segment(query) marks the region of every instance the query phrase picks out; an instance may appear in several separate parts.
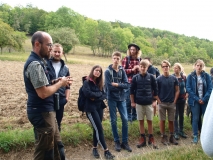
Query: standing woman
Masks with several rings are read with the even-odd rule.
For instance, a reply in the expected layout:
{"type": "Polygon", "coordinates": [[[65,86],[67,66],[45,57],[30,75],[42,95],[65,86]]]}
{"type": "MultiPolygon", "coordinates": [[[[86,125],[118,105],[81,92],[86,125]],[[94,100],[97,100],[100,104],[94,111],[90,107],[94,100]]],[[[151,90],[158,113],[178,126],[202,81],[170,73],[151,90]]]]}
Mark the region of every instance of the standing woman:
{"type": "Polygon", "coordinates": [[[105,142],[103,130],[102,126],[103,112],[105,107],[106,107],[103,101],[106,97],[106,95],[103,90],[103,72],[101,67],[97,65],[92,68],[92,69],[89,75],[83,84],[83,92],[86,97],[85,106],[85,110],[87,118],[88,118],[92,125],[93,129],[93,155],[95,158],[99,158],[100,156],[98,152],[97,148],[98,142],[104,150],[104,155],[106,159],[113,159],[114,157],[109,151],[105,142]]]}
{"type": "Polygon", "coordinates": [[[186,93],[186,77],[183,73],[183,68],[181,64],[179,63],[175,63],[173,67],[174,70],[174,74],[173,75],[178,79],[180,92],[176,104],[175,120],[174,123],[175,129],[175,133],[174,137],[177,141],[179,139],[179,135],[180,136],[184,138],[187,138],[187,136],[184,132],[183,130],[184,126],[184,111],[186,100],[188,96],[188,93],[186,93]]]}
{"type": "Polygon", "coordinates": [[[194,66],[194,71],[190,74],[188,75],[186,83],[186,89],[189,95],[188,98],[188,103],[191,108],[192,114],[192,119],[193,139],[193,143],[195,143],[195,145],[198,141],[198,125],[200,113],[203,116],[205,112],[206,108],[212,89],[212,85],[210,75],[204,71],[205,65],[203,61],[203,60],[198,59],[195,63],[194,66]]]}

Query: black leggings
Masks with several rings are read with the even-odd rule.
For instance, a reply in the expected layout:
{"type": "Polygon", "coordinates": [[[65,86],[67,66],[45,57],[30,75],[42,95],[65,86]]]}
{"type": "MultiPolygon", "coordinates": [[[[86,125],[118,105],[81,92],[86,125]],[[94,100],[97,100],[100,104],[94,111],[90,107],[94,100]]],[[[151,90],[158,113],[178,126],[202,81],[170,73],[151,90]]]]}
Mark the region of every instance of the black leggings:
{"type": "Polygon", "coordinates": [[[93,146],[97,148],[98,142],[105,151],[107,148],[104,137],[102,125],[103,111],[103,109],[99,109],[97,110],[96,110],[92,112],[86,112],[87,117],[91,123],[93,128],[93,146]]]}

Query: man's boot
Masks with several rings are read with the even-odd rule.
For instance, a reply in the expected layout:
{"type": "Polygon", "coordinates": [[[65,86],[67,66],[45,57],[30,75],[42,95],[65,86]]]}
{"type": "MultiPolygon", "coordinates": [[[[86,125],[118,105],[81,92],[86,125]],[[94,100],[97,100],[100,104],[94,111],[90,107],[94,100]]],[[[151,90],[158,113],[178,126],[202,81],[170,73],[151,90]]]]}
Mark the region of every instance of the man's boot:
{"type": "Polygon", "coordinates": [[[146,146],[146,139],[145,134],[141,134],[141,137],[139,139],[139,144],[137,144],[137,148],[140,148],[146,146]]]}
{"type": "Polygon", "coordinates": [[[151,145],[152,145],[153,149],[158,149],[158,148],[155,144],[153,135],[151,133],[149,136],[148,144],[151,145]]]}

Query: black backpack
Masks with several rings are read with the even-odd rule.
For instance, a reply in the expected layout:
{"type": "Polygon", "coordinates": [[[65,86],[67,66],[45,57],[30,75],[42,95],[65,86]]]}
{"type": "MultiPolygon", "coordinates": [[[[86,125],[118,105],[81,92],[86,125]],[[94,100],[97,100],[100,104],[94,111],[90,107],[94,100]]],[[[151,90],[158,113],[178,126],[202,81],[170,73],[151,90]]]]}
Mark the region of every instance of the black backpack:
{"type": "MultiPolygon", "coordinates": [[[[82,116],[85,110],[85,105],[86,97],[83,92],[83,85],[82,85],[79,90],[79,94],[77,102],[78,108],[78,110],[82,112],[82,116]]],[[[86,78],[87,77],[82,77],[82,81],[84,81],[86,78]]]]}
{"type": "Polygon", "coordinates": [[[156,79],[159,75],[160,77],[160,72],[158,68],[156,67],[155,66],[156,74],[156,79]]]}
{"type": "Polygon", "coordinates": [[[84,94],[82,89],[83,87],[82,85],[79,90],[79,94],[77,102],[78,106],[78,110],[82,112],[84,112],[85,102],[86,98],[84,94]]]}

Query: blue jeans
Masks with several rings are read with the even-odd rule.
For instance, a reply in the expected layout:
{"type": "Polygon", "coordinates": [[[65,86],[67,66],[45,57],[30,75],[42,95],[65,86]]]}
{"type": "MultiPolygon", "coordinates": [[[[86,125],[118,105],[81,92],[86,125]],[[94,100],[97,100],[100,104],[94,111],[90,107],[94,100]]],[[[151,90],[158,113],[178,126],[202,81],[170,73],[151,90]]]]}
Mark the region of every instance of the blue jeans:
{"type": "Polygon", "coordinates": [[[200,115],[203,116],[205,112],[207,105],[208,104],[204,104],[202,105],[197,102],[195,102],[194,106],[191,107],[192,115],[193,115],[192,118],[192,124],[193,134],[194,136],[198,136],[198,124],[200,116],[200,115]]]}
{"type": "Polygon", "coordinates": [[[128,119],[128,121],[132,121],[137,120],[136,108],[132,108],[131,106],[130,95],[130,89],[125,93],[126,95],[126,104],[128,119]]]}
{"type": "Polygon", "coordinates": [[[176,108],[175,119],[174,124],[175,126],[174,125],[175,129],[175,133],[183,132],[184,115],[185,102],[186,102],[185,100],[177,103],[176,104],[176,108]]]}
{"type": "Polygon", "coordinates": [[[128,122],[126,106],[126,102],[124,101],[120,101],[108,100],[108,104],[110,113],[110,119],[113,135],[115,143],[117,141],[119,141],[119,138],[117,126],[117,109],[118,109],[122,122],[122,142],[128,142],[128,122]]]}

